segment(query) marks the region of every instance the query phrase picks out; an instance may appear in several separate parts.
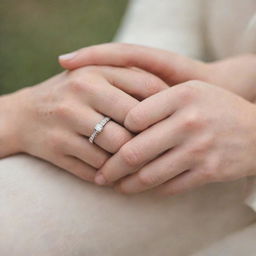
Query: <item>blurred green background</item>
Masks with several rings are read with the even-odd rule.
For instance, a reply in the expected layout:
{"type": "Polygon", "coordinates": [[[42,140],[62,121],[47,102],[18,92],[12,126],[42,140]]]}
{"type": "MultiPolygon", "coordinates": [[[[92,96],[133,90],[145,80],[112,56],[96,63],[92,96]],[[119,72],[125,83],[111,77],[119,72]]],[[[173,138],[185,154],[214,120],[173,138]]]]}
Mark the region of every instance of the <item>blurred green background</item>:
{"type": "Polygon", "coordinates": [[[57,56],[85,46],[111,41],[118,27],[127,5],[127,0],[23,0],[0,0],[0,57],[1,61],[0,74],[0,94],[12,92],[20,88],[38,83],[61,71],[57,61],[57,56]]]}

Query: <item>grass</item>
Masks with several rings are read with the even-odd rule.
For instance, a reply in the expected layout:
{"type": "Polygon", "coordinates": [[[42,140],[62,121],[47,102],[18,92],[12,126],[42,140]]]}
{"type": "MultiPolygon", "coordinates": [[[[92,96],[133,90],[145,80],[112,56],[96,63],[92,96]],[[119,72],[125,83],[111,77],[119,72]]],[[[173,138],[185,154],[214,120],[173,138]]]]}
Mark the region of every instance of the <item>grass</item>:
{"type": "Polygon", "coordinates": [[[111,41],[117,29],[126,7],[127,0],[46,0],[42,1],[36,0],[1,0],[0,5],[0,56],[1,60],[0,77],[0,94],[12,92],[20,88],[36,84],[61,71],[61,69],[57,63],[57,56],[85,46],[111,41]]]}

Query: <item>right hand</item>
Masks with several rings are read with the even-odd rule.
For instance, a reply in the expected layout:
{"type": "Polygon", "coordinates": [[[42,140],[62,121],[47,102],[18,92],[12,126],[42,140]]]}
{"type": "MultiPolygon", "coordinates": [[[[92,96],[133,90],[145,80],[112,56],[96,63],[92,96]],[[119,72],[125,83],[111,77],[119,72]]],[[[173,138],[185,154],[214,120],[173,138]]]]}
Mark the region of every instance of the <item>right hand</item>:
{"type": "Polygon", "coordinates": [[[71,70],[88,65],[106,65],[122,67],[133,66],[145,70],[154,74],[164,80],[167,84],[171,86],[193,80],[198,80],[213,84],[230,91],[252,102],[256,102],[256,93],[255,86],[256,74],[255,70],[256,62],[256,54],[250,54],[242,55],[219,61],[207,63],[191,59],[172,52],[144,46],[120,43],[108,43],[84,48],[67,55],[60,56],[59,61],[61,66],[66,69],[71,70]]]}
{"type": "Polygon", "coordinates": [[[72,71],[68,71],[60,74],[36,86],[27,88],[17,92],[12,95],[3,97],[11,109],[1,110],[0,115],[5,124],[6,131],[11,130],[16,142],[11,151],[5,152],[3,146],[0,151],[0,158],[18,152],[24,152],[46,160],[88,181],[94,181],[96,170],[100,168],[111,155],[119,150],[133,135],[122,126],[127,113],[138,104],[139,100],[147,97],[168,87],[165,83],[151,74],[129,69],[110,67],[96,67],[90,66],[72,71]],[[89,143],[88,138],[93,132],[95,124],[102,120],[104,116],[109,116],[112,120],[105,127],[103,132],[96,137],[95,144],[89,143]]]}

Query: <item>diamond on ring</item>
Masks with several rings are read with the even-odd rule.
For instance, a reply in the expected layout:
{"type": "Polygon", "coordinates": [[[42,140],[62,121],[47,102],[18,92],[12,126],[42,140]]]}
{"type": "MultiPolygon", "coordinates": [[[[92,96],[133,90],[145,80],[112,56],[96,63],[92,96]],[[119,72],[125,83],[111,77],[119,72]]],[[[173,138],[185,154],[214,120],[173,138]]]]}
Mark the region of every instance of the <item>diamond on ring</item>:
{"type": "Polygon", "coordinates": [[[94,130],[92,134],[89,138],[89,142],[93,144],[95,139],[99,133],[101,133],[103,131],[104,127],[110,120],[110,118],[108,117],[104,117],[100,122],[95,125],[94,130]]]}
{"type": "Polygon", "coordinates": [[[101,132],[103,130],[103,126],[99,123],[95,126],[95,130],[99,132],[101,132]]]}

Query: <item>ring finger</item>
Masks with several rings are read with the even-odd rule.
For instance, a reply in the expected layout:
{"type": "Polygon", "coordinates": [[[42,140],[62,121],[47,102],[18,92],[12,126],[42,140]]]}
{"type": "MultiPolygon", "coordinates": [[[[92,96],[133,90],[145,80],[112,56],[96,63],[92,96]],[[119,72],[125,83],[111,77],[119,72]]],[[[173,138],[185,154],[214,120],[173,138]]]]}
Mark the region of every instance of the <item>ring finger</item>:
{"type": "Polygon", "coordinates": [[[74,130],[80,135],[87,137],[81,139],[86,140],[86,144],[92,148],[97,148],[96,145],[110,153],[114,153],[118,151],[121,146],[127,142],[133,137],[131,133],[126,129],[117,123],[111,120],[105,125],[101,133],[98,134],[94,140],[94,145],[90,143],[88,139],[92,134],[94,132],[94,128],[96,124],[103,120],[104,116],[90,108],[83,106],[79,108],[79,113],[74,113],[66,119],[70,125],[70,129],[74,130]]]}

